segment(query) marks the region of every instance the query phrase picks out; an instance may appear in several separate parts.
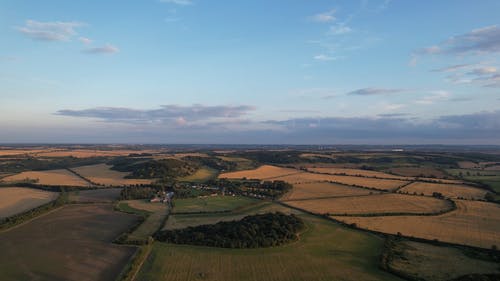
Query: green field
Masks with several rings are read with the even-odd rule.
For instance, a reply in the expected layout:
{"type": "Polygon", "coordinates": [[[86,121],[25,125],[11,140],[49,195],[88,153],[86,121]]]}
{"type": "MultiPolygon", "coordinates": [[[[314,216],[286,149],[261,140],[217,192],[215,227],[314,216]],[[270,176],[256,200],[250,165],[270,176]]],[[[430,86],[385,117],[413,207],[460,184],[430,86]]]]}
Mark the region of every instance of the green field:
{"type": "Polygon", "coordinates": [[[174,200],[174,204],[173,213],[185,213],[208,212],[214,212],[229,211],[251,204],[259,202],[259,200],[246,197],[238,196],[211,196],[207,197],[190,198],[182,199],[178,199],[174,200]]]}
{"type": "Polygon", "coordinates": [[[460,174],[466,180],[482,183],[489,186],[490,188],[494,190],[498,193],[500,193],[500,171],[474,170],[476,169],[447,169],[446,172],[452,175],[458,177],[460,174]]]}
{"type": "Polygon", "coordinates": [[[383,239],[373,235],[349,229],[326,220],[308,215],[301,215],[305,222],[307,227],[306,231],[301,235],[299,241],[280,247],[260,249],[227,249],[195,246],[179,245],[155,242],[153,249],[138,275],[136,280],[239,280],[308,280],[401,280],[396,277],[378,268],[379,258],[382,249],[383,239]]]}
{"type": "Polygon", "coordinates": [[[253,169],[258,167],[258,165],[249,159],[238,157],[218,156],[220,159],[225,161],[232,162],[236,163],[236,169],[234,170],[246,170],[253,169]]]}
{"type": "Polygon", "coordinates": [[[218,174],[218,170],[212,169],[208,167],[203,167],[199,169],[193,174],[185,177],[178,178],[179,181],[188,182],[202,183],[212,179],[216,178],[218,174]]]}
{"type": "Polygon", "coordinates": [[[259,201],[254,204],[250,204],[239,208],[235,211],[224,213],[215,213],[193,214],[186,214],[170,215],[165,225],[164,229],[175,229],[184,228],[190,226],[196,226],[204,224],[214,224],[221,221],[226,221],[239,220],[248,215],[252,215],[260,213],[271,212],[276,212],[278,211],[286,213],[301,213],[296,211],[275,203],[263,201],[259,201]]]}
{"type": "Polygon", "coordinates": [[[121,202],[116,206],[120,210],[129,213],[133,213],[147,217],[145,221],[128,236],[128,240],[145,240],[160,228],[164,222],[165,218],[168,214],[166,205],[159,203],[150,203],[144,200],[130,200],[121,202]]]}

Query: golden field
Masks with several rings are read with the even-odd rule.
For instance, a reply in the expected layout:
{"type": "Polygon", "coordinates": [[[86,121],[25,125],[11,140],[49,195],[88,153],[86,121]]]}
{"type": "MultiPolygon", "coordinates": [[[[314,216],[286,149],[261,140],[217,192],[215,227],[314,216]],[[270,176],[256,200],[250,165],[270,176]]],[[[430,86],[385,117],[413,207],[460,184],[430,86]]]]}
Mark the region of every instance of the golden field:
{"type": "Polygon", "coordinates": [[[73,170],[82,176],[95,183],[108,186],[134,185],[139,184],[150,184],[152,180],[148,179],[126,179],[125,176],[129,173],[112,170],[110,165],[102,164],[97,164],[95,165],[91,165],[78,167],[71,169],[73,170]]]}
{"type": "Polygon", "coordinates": [[[6,182],[11,182],[22,181],[27,179],[34,180],[38,180],[37,184],[48,185],[52,185],[75,186],[89,186],[89,183],[75,175],[69,171],[64,169],[57,169],[59,170],[35,171],[30,171],[24,172],[3,178],[2,180],[6,182]]]}
{"type": "Polygon", "coordinates": [[[21,213],[39,206],[47,203],[57,198],[58,193],[29,188],[13,187],[7,187],[3,188],[0,188],[0,218],[8,217],[16,214],[21,213]]]}
{"type": "Polygon", "coordinates": [[[323,182],[317,182],[315,183],[307,183],[297,184],[293,185],[293,189],[282,197],[282,200],[299,200],[311,198],[328,197],[353,196],[356,195],[369,195],[372,191],[365,189],[348,186],[339,184],[323,182]]]}
{"type": "Polygon", "coordinates": [[[286,175],[301,173],[303,172],[295,169],[285,168],[275,166],[267,165],[263,165],[256,169],[225,173],[219,175],[219,178],[238,179],[246,178],[247,179],[262,179],[260,180],[270,179],[286,175]]]}
{"type": "Polygon", "coordinates": [[[376,171],[367,170],[359,169],[337,168],[329,168],[321,167],[319,168],[308,168],[307,170],[312,172],[338,175],[343,174],[350,176],[373,177],[392,179],[407,180],[414,178],[408,178],[404,177],[376,171]]]}
{"type": "Polygon", "coordinates": [[[459,197],[467,199],[483,199],[487,192],[486,190],[481,189],[469,186],[456,184],[442,184],[422,182],[416,182],[408,185],[399,190],[402,192],[414,193],[428,195],[432,195],[434,191],[442,194],[447,197],[453,198],[457,198],[459,197]]]}

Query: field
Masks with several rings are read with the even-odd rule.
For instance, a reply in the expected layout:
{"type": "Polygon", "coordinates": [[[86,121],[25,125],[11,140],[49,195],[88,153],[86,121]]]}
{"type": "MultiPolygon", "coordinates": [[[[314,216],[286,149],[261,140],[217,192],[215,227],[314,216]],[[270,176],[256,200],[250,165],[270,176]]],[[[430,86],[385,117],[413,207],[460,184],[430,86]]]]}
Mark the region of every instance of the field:
{"type": "Polygon", "coordinates": [[[435,213],[446,210],[451,208],[450,203],[444,200],[427,197],[402,195],[398,194],[382,194],[380,195],[359,196],[336,198],[330,198],[292,201],[287,201],[286,204],[318,214],[336,214],[340,215],[345,214],[351,215],[356,214],[380,214],[403,213],[419,214],[430,213],[435,213]]]}
{"type": "MultiPolygon", "coordinates": [[[[155,232],[161,227],[168,213],[167,210],[167,205],[160,203],[151,203],[144,200],[129,200],[125,201],[121,201],[119,205],[125,204],[128,206],[128,210],[134,209],[133,212],[136,210],[146,211],[146,212],[150,213],[146,220],[136,229],[129,235],[128,239],[133,240],[145,240],[155,232]]],[[[123,207],[119,208],[123,210],[123,207]]]]}
{"type": "Polygon", "coordinates": [[[441,184],[421,182],[416,182],[408,185],[399,190],[402,192],[414,193],[418,194],[431,195],[435,192],[438,192],[447,197],[453,198],[457,198],[459,197],[467,199],[483,199],[487,192],[486,190],[464,185],[448,184],[441,184]]]}
{"type": "Polygon", "coordinates": [[[388,265],[391,270],[410,277],[414,279],[419,278],[430,281],[445,281],[469,274],[483,274],[500,273],[500,268],[497,263],[473,258],[469,255],[464,254],[461,250],[452,247],[436,246],[429,244],[407,241],[399,241],[394,243],[391,251],[397,253],[391,259],[388,265]]]}
{"type": "Polygon", "coordinates": [[[74,186],[78,186],[82,187],[89,186],[89,183],[80,178],[69,171],[64,169],[57,169],[59,170],[36,171],[32,171],[24,172],[11,176],[4,178],[3,181],[8,182],[14,182],[23,181],[27,179],[34,180],[38,180],[37,183],[44,185],[53,185],[74,186]]]}
{"type": "Polygon", "coordinates": [[[329,174],[341,174],[351,176],[373,177],[393,179],[406,180],[408,180],[408,178],[404,177],[381,172],[368,170],[358,169],[336,168],[329,168],[322,167],[318,168],[309,168],[306,170],[313,172],[329,174]]]}
{"type": "Polygon", "coordinates": [[[447,174],[442,171],[442,170],[431,167],[395,167],[388,170],[391,173],[398,175],[409,177],[417,177],[438,178],[445,178],[447,174]]]}
{"type": "Polygon", "coordinates": [[[259,179],[263,180],[268,179],[272,179],[281,176],[299,173],[301,173],[301,171],[295,169],[285,168],[274,166],[268,165],[264,165],[257,168],[258,169],[240,171],[220,174],[218,178],[239,179],[245,178],[248,179],[259,179]]]}
{"type": "Polygon", "coordinates": [[[182,213],[205,212],[213,212],[230,211],[242,207],[246,205],[258,203],[260,200],[239,196],[211,196],[207,197],[203,197],[182,199],[175,199],[174,204],[173,213],[182,213]]]}
{"type": "Polygon", "coordinates": [[[33,156],[40,157],[70,157],[68,156],[79,158],[101,157],[126,156],[130,154],[139,153],[150,153],[154,151],[144,150],[139,151],[135,150],[103,150],[81,149],[71,149],[65,150],[61,149],[56,151],[41,151],[33,153],[33,156]]]}
{"type": "Polygon", "coordinates": [[[491,203],[473,201],[457,200],[457,210],[444,214],[436,216],[397,216],[375,217],[333,217],[348,224],[355,223],[359,227],[387,233],[396,234],[399,232],[403,235],[423,238],[431,240],[435,239],[446,242],[473,246],[485,248],[490,248],[494,245],[499,246],[500,242],[500,205],[491,203]]]}
{"type": "Polygon", "coordinates": [[[248,170],[256,168],[254,162],[248,159],[239,157],[219,156],[218,157],[218,158],[225,161],[232,162],[236,163],[236,170],[248,170]]]}
{"type": "Polygon", "coordinates": [[[492,170],[484,170],[462,169],[447,169],[446,172],[454,176],[458,176],[470,181],[479,182],[487,185],[494,190],[500,194],[500,171],[492,170]]]}
{"type": "Polygon", "coordinates": [[[156,242],[150,255],[143,266],[136,280],[183,280],[187,281],[196,280],[233,280],[250,281],[271,280],[275,281],[324,280],[381,280],[388,281],[400,279],[378,268],[378,259],[383,242],[379,237],[345,228],[322,219],[309,216],[300,216],[306,221],[307,229],[300,237],[300,241],[280,247],[260,249],[228,249],[169,244],[156,242]]]}
{"type": "Polygon", "coordinates": [[[69,193],[69,201],[72,202],[88,203],[93,202],[106,203],[110,203],[117,200],[120,196],[121,188],[107,188],[105,189],[81,190],[73,191],[69,193]]]}
{"type": "Polygon", "coordinates": [[[119,186],[128,185],[143,184],[147,184],[151,183],[151,180],[143,179],[125,179],[126,174],[128,173],[111,170],[111,165],[101,164],[91,165],[78,167],[71,170],[73,170],[82,176],[95,183],[108,186],[119,186]]]}
{"type": "Polygon", "coordinates": [[[199,169],[193,174],[185,177],[178,178],[179,181],[194,182],[202,183],[215,178],[217,177],[218,171],[207,167],[203,167],[199,169]]]}
{"type": "Polygon", "coordinates": [[[77,281],[88,280],[114,280],[134,252],[135,248],[110,243],[116,236],[124,231],[134,223],[137,217],[113,211],[111,205],[86,204],[84,205],[69,205],[37,218],[29,223],[20,226],[0,233],[0,271],[2,275],[1,279],[6,281],[13,280],[73,280],[77,281]]]}
{"type": "Polygon", "coordinates": [[[363,195],[367,195],[375,192],[365,189],[348,186],[339,184],[322,182],[318,182],[314,183],[310,183],[294,184],[293,189],[286,194],[282,197],[282,201],[287,200],[297,200],[317,198],[326,197],[337,197],[346,196],[363,195]]]}
{"type": "Polygon", "coordinates": [[[0,189],[0,218],[3,218],[18,214],[34,208],[47,203],[57,198],[58,193],[45,191],[37,189],[16,187],[5,187],[0,189]]]}

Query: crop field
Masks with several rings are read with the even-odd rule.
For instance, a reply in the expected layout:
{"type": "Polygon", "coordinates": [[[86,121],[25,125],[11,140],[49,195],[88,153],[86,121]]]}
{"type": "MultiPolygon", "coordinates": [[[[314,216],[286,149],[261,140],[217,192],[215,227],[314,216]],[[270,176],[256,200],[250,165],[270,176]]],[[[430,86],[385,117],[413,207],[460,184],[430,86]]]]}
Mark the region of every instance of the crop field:
{"type": "Polygon", "coordinates": [[[397,216],[375,217],[332,217],[349,224],[354,223],[359,227],[386,233],[396,234],[399,232],[403,235],[410,236],[432,240],[437,239],[441,241],[486,248],[490,248],[494,245],[498,246],[500,243],[500,205],[491,203],[473,201],[457,200],[457,210],[444,214],[436,216],[397,216]]]}
{"type": "Polygon", "coordinates": [[[348,186],[339,184],[323,182],[317,182],[313,183],[307,183],[297,184],[293,185],[293,189],[286,194],[282,197],[282,201],[287,200],[298,200],[315,198],[328,197],[355,196],[353,195],[367,195],[375,192],[365,189],[348,186]]]}
{"type": "Polygon", "coordinates": [[[126,179],[125,176],[129,173],[112,170],[110,165],[102,164],[95,165],[91,165],[78,167],[71,170],[73,170],[82,176],[95,183],[108,186],[120,186],[125,185],[146,184],[150,184],[152,180],[146,179],[126,179]]]}
{"type": "Polygon", "coordinates": [[[174,214],[170,215],[163,229],[178,229],[190,226],[196,226],[204,224],[213,224],[222,221],[226,221],[239,220],[248,215],[260,214],[268,212],[275,212],[292,213],[297,214],[301,212],[271,202],[260,201],[255,204],[250,204],[231,212],[221,213],[186,214],[174,214]]]}
{"type": "Polygon", "coordinates": [[[50,192],[37,189],[16,187],[2,187],[0,190],[0,218],[4,218],[27,211],[56,199],[59,193],[54,192],[50,192]]]}
{"type": "Polygon", "coordinates": [[[114,280],[135,251],[135,247],[130,247],[112,244],[111,241],[137,221],[135,216],[113,211],[111,205],[86,204],[84,205],[69,205],[37,218],[26,224],[0,233],[0,271],[2,275],[2,280],[72,280],[76,281],[89,280],[114,280]]]}
{"type": "Polygon", "coordinates": [[[492,170],[484,170],[462,169],[447,169],[446,172],[454,176],[458,176],[470,181],[479,182],[487,185],[494,190],[500,194],[500,171],[492,170]]]}
{"type": "Polygon", "coordinates": [[[438,169],[431,167],[391,167],[388,171],[391,173],[398,175],[409,177],[417,177],[438,178],[444,178],[446,177],[446,173],[439,169],[438,169]]]}
{"type": "MultiPolygon", "coordinates": [[[[350,176],[374,177],[382,178],[395,179],[404,180],[408,180],[408,178],[406,177],[398,176],[386,173],[375,171],[359,169],[334,168],[326,168],[323,167],[319,168],[308,168],[307,170],[313,172],[329,174],[344,174],[350,176]]],[[[411,181],[414,178],[410,178],[411,181]]]]}
{"type": "Polygon", "coordinates": [[[464,185],[452,184],[441,184],[422,182],[416,182],[408,185],[399,190],[402,192],[414,193],[418,194],[431,195],[435,192],[438,192],[442,194],[447,197],[453,198],[457,198],[459,197],[467,199],[483,199],[487,192],[486,190],[464,185]]]}
{"type": "Polygon", "coordinates": [[[309,216],[302,216],[307,226],[307,230],[301,234],[299,241],[280,247],[257,249],[228,249],[197,246],[179,245],[156,242],[151,253],[138,275],[136,280],[183,280],[187,281],[202,280],[211,280],[215,281],[226,280],[256,281],[265,280],[282,281],[337,280],[378,280],[391,281],[400,279],[378,268],[379,258],[383,242],[381,238],[373,235],[345,228],[322,219],[309,216]]]}
{"type": "Polygon", "coordinates": [[[230,211],[250,204],[254,204],[260,201],[259,200],[246,197],[238,196],[208,196],[206,197],[190,198],[182,199],[178,199],[174,200],[174,204],[173,213],[207,212],[213,212],[230,211]]]}
{"type": "Polygon", "coordinates": [[[39,157],[68,157],[70,156],[78,158],[103,157],[124,156],[128,156],[129,154],[140,153],[150,153],[154,151],[144,150],[139,151],[133,150],[98,150],[76,149],[70,149],[68,150],[46,151],[39,151],[33,154],[34,156],[39,157]]]}
{"type": "Polygon", "coordinates": [[[104,189],[80,190],[69,192],[69,202],[89,203],[93,202],[104,203],[110,203],[115,201],[120,197],[121,188],[108,188],[104,189]]]}
{"type": "Polygon", "coordinates": [[[120,204],[126,204],[130,208],[137,210],[145,211],[150,213],[146,220],[136,229],[129,235],[129,239],[135,240],[145,240],[161,227],[167,214],[167,205],[160,203],[151,203],[145,200],[129,200],[125,201],[121,201],[120,204]]]}
{"type": "Polygon", "coordinates": [[[254,162],[248,159],[239,157],[222,156],[218,156],[218,158],[225,161],[232,162],[236,163],[236,170],[248,170],[256,168],[254,162]]]}
{"type": "Polygon", "coordinates": [[[14,182],[23,181],[27,179],[32,180],[38,180],[37,183],[44,185],[55,185],[74,186],[78,186],[82,187],[89,186],[89,183],[80,178],[67,170],[63,169],[57,169],[59,170],[35,171],[30,171],[24,172],[4,178],[3,181],[8,182],[14,182]]]}
{"type": "Polygon", "coordinates": [[[330,175],[326,174],[320,174],[310,173],[304,172],[285,176],[277,177],[273,180],[282,180],[288,182],[292,184],[309,183],[316,182],[325,182],[329,181],[343,184],[348,185],[354,185],[362,187],[373,188],[383,190],[394,190],[407,183],[407,181],[395,180],[384,179],[370,178],[351,176],[330,175]]]}
{"type": "Polygon", "coordinates": [[[382,194],[378,195],[360,196],[334,198],[329,198],[305,200],[289,201],[286,204],[318,214],[346,214],[350,215],[357,214],[379,214],[402,213],[422,214],[427,213],[434,213],[450,209],[451,207],[450,203],[444,200],[429,197],[394,194],[382,194]]]}
{"type": "Polygon", "coordinates": [[[429,244],[410,241],[397,241],[391,250],[400,253],[391,259],[388,265],[390,269],[410,277],[414,279],[421,278],[425,280],[442,281],[451,280],[469,274],[500,274],[500,268],[498,263],[474,258],[469,255],[464,254],[461,250],[452,247],[438,246],[429,244]]]}
{"type": "Polygon", "coordinates": [[[216,178],[217,176],[218,171],[207,167],[203,167],[199,169],[193,174],[185,177],[178,178],[179,181],[195,182],[202,183],[212,179],[216,178]]]}
{"type": "Polygon", "coordinates": [[[295,169],[285,168],[275,166],[267,165],[263,165],[256,169],[233,172],[220,174],[218,178],[239,179],[245,178],[248,179],[260,179],[262,180],[267,179],[271,179],[282,176],[287,175],[301,173],[301,171],[295,169]]]}

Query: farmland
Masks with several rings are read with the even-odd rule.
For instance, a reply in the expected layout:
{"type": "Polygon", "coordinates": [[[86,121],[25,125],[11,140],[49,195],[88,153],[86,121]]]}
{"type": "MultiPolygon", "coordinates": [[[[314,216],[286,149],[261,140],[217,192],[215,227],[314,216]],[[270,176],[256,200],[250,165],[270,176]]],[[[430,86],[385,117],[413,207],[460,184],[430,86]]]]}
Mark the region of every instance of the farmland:
{"type": "Polygon", "coordinates": [[[116,212],[108,205],[93,205],[75,205],[67,206],[45,215],[18,227],[0,233],[0,246],[2,250],[0,254],[0,272],[2,272],[2,280],[101,280],[105,281],[115,279],[136,249],[130,247],[115,245],[110,243],[117,235],[125,230],[137,219],[133,216],[116,212]]]}
{"type": "Polygon", "coordinates": [[[490,248],[494,245],[498,246],[500,239],[500,206],[497,204],[473,201],[457,200],[457,210],[444,214],[436,216],[397,216],[375,217],[332,217],[349,224],[355,223],[359,227],[382,232],[394,234],[401,233],[402,235],[423,238],[430,240],[436,239],[440,241],[486,248],[490,248]]]}
{"type": "Polygon", "coordinates": [[[302,172],[294,169],[286,168],[268,165],[263,165],[256,169],[233,172],[220,174],[218,178],[239,179],[245,178],[248,179],[260,179],[264,180],[269,179],[273,179],[281,176],[299,173],[302,172]]]}
{"type": "Polygon", "coordinates": [[[161,228],[168,213],[168,209],[166,205],[161,203],[151,203],[144,200],[129,200],[125,201],[121,201],[119,204],[119,209],[129,212],[140,214],[146,212],[148,213],[146,220],[136,229],[128,236],[128,240],[142,240],[144,241],[156,231],[161,228]]]}
{"type": "Polygon", "coordinates": [[[376,171],[357,169],[335,168],[326,168],[320,167],[322,168],[308,168],[307,170],[312,172],[329,174],[344,175],[353,176],[370,177],[374,177],[390,179],[408,180],[408,178],[404,177],[376,171]]]}
{"type": "Polygon", "coordinates": [[[121,190],[120,188],[108,188],[104,189],[80,190],[69,192],[69,202],[88,203],[110,203],[117,200],[119,198],[121,190]]]}
{"type": "Polygon", "coordinates": [[[145,179],[127,179],[124,177],[128,174],[126,172],[122,172],[111,170],[111,166],[104,164],[98,164],[92,165],[78,167],[71,169],[80,175],[95,183],[100,185],[111,186],[133,185],[140,184],[147,184],[151,183],[151,180],[145,179]]]}
{"type": "Polygon", "coordinates": [[[8,217],[34,208],[47,203],[55,199],[58,195],[58,193],[29,188],[11,187],[0,188],[0,218],[8,217]]]}
{"type": "Polygon", "coordinates": [[[226,249],[196,246],[179,245],[156,242],[149,257],[139,273],[137,280],[250,280],[353,280],[401,280],[392,275],[382,271],[378,267],[378,258],[383,242],[379,237],[344,228],[322,219],[309,216],[302,216],[308,228],[301,236],[298,242],[279,247],[260,249],[226,249]]]}
{"type": "Polygon", "coordinates": [[[337,197],[346,196],[363,195],[367,195],[374,192],[369,190],[365,189],[348,186],[339,184],[323,182],[316,182],[314,183],[309,183],[295,184],[292,190],[281,199],[284,200],[296,200],[316,198],[327,197],[337,197]]]}
{"type": "Polygon", "coordinates": [[[210,168],[208,167],[203,167],[199,169],[193,174],[185,177],[178,178],[179,181],[183,181],[201,183],[217,177],[217,175],[218,171],[210,168]]]}
{"type": "Polygon", "coordinates": [[[20,182],[28,180],[35,180],[38,184],[47,185],[51,185],[74,186],[78,186],[82,187],[89,186],[89,183],[80,178],[69,171],[64,169],[57,169],[59,170],[34,171],[24,172],[1,179],[6,182],[20,182]]]}
{"type": "Polygon", "coordinates": [[[450,184],[441,184],[422,182],[416,182],[408,185],[399,190],[402,192],[414,193],[418,194],[431,195],[435,192],[438,192],[447,197],[454,198],[477,199],[483,199],[487,192],[486,190],[464,185],[450,184]]]}
{"type": "Polygon", "coordinates": [[[398,194],[383,194],[379,195],[359,196],[353,196],[337,198],[328,198],[304,200],[290,201],[286,202],[288,205],[315,213],[320,214],[344,214],[348,215],[379,214],[404,213],[413,214],[422,214],[443,212],[451,209],[450,203],[444,200],[427,197],[402,195],[398,194]]]}
{"type": "Polygon", "coordinates": [[[230,211],[242,207],[246,205],[253,204],[259,202],[258,200],[239,196],[211,196],[207,197],[203,197],[182,199],[178,199],[174,201],[174,213],[185,213],[208,212],[215,212],[230,211]]]}

